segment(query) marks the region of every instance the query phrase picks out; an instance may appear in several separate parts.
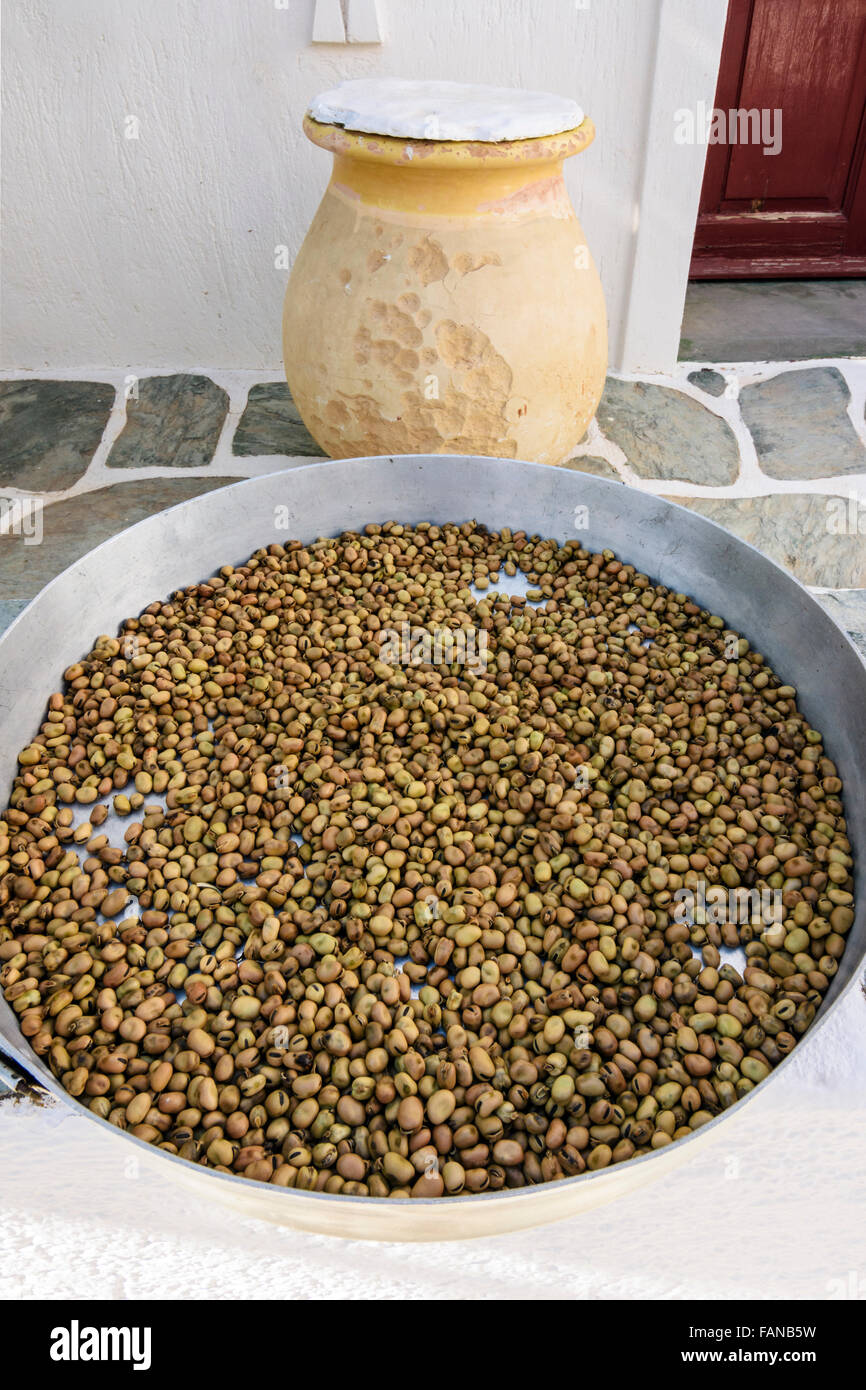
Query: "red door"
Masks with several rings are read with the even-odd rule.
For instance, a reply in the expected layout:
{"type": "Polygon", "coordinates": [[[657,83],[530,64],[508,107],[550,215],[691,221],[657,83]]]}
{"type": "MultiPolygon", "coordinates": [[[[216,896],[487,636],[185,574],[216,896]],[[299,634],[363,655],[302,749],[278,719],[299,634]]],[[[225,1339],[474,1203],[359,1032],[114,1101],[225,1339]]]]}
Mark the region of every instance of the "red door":
{"type": "Polygon", "coordinates": [[[866,0],[730,0],[715,102],[719,143],[709,143],[691,269],[691,278],[866,276],[866,0]],[[754,140],[758,128],[729,113],[764,112],[764,136],[754,140]],[[777,125],[782,139],[767,143],[766,137],[777,125]]]}

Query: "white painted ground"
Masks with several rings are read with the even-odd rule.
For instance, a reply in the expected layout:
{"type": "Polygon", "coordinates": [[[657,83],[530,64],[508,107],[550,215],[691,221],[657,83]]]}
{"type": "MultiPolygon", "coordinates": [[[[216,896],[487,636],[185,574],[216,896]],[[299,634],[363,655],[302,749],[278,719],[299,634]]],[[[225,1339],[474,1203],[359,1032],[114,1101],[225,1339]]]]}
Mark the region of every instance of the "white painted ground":
{"type": "Polygon", "coordinates": [[[320,1300],[449,1300],[653,1298],[710,1300],[866,1298],[863,1156],[866,1146],[866,999],[855,985],[830,1021],[766,1090],[722,1125],[714,1143],[666,1180],[647,1186],[615,1204],[557,1224],[493,1239],[420,1245],[364,1243],[292,1232],[195,1200],[149,1170],[129,1171],[122,1144],[61,1107],[45,1109],[28,1102],[0,1101],[0,1298],[256,1298],[320,1300]]]}

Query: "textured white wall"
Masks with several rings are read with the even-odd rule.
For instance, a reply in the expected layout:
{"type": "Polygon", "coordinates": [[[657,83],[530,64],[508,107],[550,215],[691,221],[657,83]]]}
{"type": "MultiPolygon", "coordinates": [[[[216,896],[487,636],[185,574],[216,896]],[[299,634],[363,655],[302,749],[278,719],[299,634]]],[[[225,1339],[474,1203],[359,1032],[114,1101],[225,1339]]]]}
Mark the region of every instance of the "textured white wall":
{"type": "MultiPolygon", "coordinates": [[[[9,368],[113,366],[277,368],[280,363],[280,310],[287,273],[274,267],[274,246],[285,244],[294,257],[329,176],[327,156],[307,143],[299,129],[303,111],[316,92],[345,78],[383,74],[474,81],[547,89],[576,97],[597,123],[597,143],[566,166],[569,186],[603,276],[610,318],[612,366],[665,369],[673,359],[704,152],[674,145],[660,172],[653,170],[650,209],[661,233],[652,262],[652,292],[632,291],[648,138],[666,140],[667,109],[711,98],[726,0],[472,0],[379,0],[387,39],[382,46],[312,45],[312,0],[185,0],[2,0],[4,234],[0,365],[9,368]],[[661,14],[676,32],[688,25],[698,34],[701,60],[667,65],[661,117],[653,97],[661,14]],[[138,121],[138,139],[125,138],[130,116],[138,121]]],[[[644,220],[641,236],[653,240],[653,221],[644,220]]]]}

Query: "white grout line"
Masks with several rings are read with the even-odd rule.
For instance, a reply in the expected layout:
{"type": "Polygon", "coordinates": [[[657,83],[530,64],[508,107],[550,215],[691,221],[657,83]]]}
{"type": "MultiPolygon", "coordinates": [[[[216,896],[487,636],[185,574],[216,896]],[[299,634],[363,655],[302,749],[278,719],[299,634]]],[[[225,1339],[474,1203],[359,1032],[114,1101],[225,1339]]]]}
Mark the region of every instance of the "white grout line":
{"type": "MultiPolygon", "coordinates": [[[[91,473],[99,473],[105,470],[107,457],[113,445],[125,426],[127,419],[127,396],[125,383],[116,384],[115,401],[100,442],[91,459],[84,477],[91,473]]],[[[72,489],[66,491],[71,495],[72,489]]],[[[83,477],[79,482],[83,482],[83,477]]]]}
{"type": "Polygon", "coordinates": [[[844,596],[849,594],[858,596],[866,593],[866,589],[860,588],[837,588],[813,585],[806,585],[810,592],[817,595],[828,594],[832,594],[838,596],[844,596]]]}
{"type": "Polygon", "coordinates": [[[229,405],[210,465],[211,468],[220,466],[224,460],[233,458],[232,451],[233,441],[242,415],[246,407],[249,391],[249,384],[231,384],[229,391],[229,405]]]}
{"type": "Polygon", "coordinates": [[[847,411],[855,431],[862,442],[866,447],[866,361],[855,360],[848,364],[848,370],[842,372],[846,379],[851,395],[847,411]]]}
{"type": "MultiPolygon", "coordinates": [[[[216,468],[216,456],[210,465],[197,468],[181,467],[112,468],[94,469],[92,464],[74,486],[65,491],[36,493],[5,484],[0,486],[0,496],[12,499],[35,498],[47,507],[56,502],[65,501],[114,485],[142,480],[164,479],[173,480],[230,477],[238,481],[326,460],[304,455],[284,455],[269,454],[241,457],[229,456],[216,468]]],[[[0,535],[4,523],[0,520],[0,535]]]]}

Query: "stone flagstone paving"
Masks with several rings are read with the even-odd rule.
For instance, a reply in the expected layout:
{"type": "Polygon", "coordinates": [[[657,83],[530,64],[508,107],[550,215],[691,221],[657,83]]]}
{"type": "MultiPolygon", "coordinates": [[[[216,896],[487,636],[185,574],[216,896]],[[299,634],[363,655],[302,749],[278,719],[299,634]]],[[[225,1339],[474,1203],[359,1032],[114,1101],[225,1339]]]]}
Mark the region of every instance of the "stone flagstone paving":
{"type": "Polygon", "coordinates": [[[716,397],[723,395],[727,384],[723,375],[715,370],[707,368],[703,368],[689,373],[688,378],[689,382],[710,395],[716,397]]]}
{"type": "Polygon", "coordinates": [[[787,568],[805,585],[845,589],[866,587],[866,534],[829,534],[827,524],[833,513],[826,496],[813,494],[778,494],[771,496],[748,498],[668,498],[702,514],[758,548],[765,554],[787,568]]]}
{"type": "Polygon", "coordinates": [[[114,468],[138,468],[160,466],[180,468],[199,468],[208,464],[213,456],[228,408],[228,394],[205,376],[175,375],[144,378],[138,385],[138,396],[128,399],[126,425],[109,453],[108,466],[114,468]]]}
{"type": "Polygon", "coordinates": [[[743,387],[740,394],[740,404],[744,420],[751,433],[762,470],[772,478],[808,479],[862,473],[866,470],[866,447],[855,431],[847,412],[851,392],[837,368],[822,367],[781,374],[766,381],[743,387]]]}
{"type": "Polygon", "coordinates": [[[209,476],[204,478],[185,478],[129,480],[77,496],[46,508],[43,514],[44,541],[38,545],[29,544],[25,536],[0,536],[0,600],[32,598],[52,579],[103,541],[146,517],[206,492],[239,480],[232,477],[209,476]]]}
{"type": "Polygon", "coordinates": [[[574,471],[580,471],[619,482],[623,481],[612,465],[604,459],[585,454],[564,463],[561,467],[574,471]]]}
{"type": "Polygon", "coordinates": [[[866,661],[866,589],[830,593],[817,594],[818,599],[826,608],[837,624],[848,632],[866,661]]]}
{"type": "Polygon", "coordinates": [[[287,384],[283,382],[268,382],[255,385],[249,391],[248,401],[233,440],[233,454],[240,456],[249,456],[274,453],[296,456],[323,458],[327,456],[309,434],[292,399],[287,384]]]}
{"type": "Polygon", "coordinates": [[[19,380],[0,382],[0,487],[13,487],[34,492],[61,492],[71,487],[83,477],[100,442],[114,404],[115,392],[111,385],[99,382],[73,381],[19,380]]]}
{"type": "Polygon", "coordinates": [[[727,423],[692,397],[659,385],[621,381],[609,377],[597,413],[598,423],[605,436],[622,449],[629,467],[641,477],[683,481],[704,485],[727,485],[735,482],[739,468],[739,452],[735,435],[727,423]]]}

